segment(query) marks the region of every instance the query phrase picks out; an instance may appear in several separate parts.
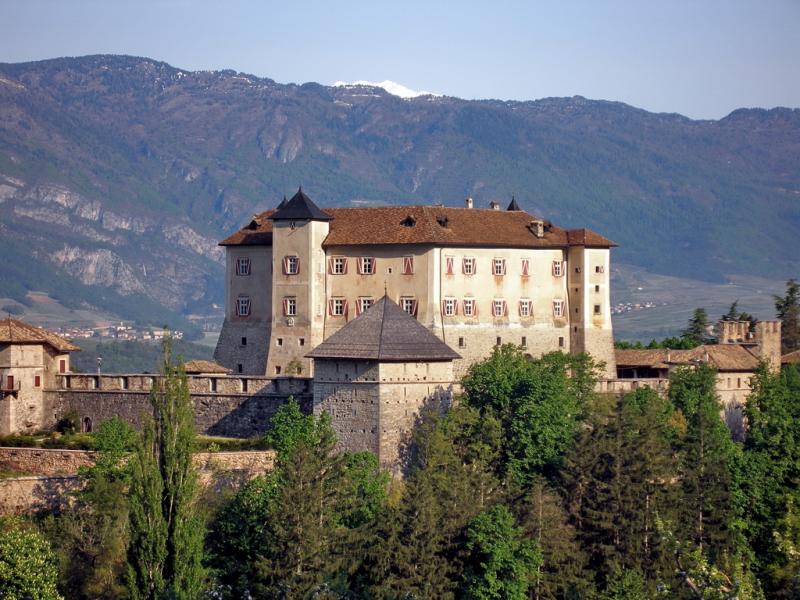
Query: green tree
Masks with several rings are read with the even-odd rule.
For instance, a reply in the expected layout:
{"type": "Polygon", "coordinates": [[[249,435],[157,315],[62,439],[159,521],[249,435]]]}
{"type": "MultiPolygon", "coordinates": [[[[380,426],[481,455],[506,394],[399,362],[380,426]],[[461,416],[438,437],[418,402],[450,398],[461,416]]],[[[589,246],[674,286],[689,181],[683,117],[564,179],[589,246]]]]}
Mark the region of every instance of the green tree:
{"type": "Polygon", "coordinates": [[[130,470],[124,457],[135,442],[136,434],[129,425],[117,417],[102,423],[93,435],[96,452],[94,466],[82,468],[79,472],[83,485],[70,509],[57,517],[50,517],[43,522],[43,530],[49,537],[59,559],[60,587],[68,597],[78,599],[118,598],[127,597],[124,581],[126,569],[125,555],[129,537],[128,528],[128,491],[130,470]]]}
{"type": "Polygon", "coordinates": [[[153,415],[145,420],[144,427],[131,460],[130,521],[130,542],[128,550],[128,585],[132,598],[150,600],[165,598],[192,599],[199,597],[203,585],[204,573],[201,565],[205,528],[198,504],[199,488],[196,469],[191,461],[195,434],[193,412],[186,375],[182,365],[174,366],[171,362],[169,346],[165,345],[163,376],[156,383],[150,397],[153,415]]]}
{"type": "Polygon", "coordinates": [[[724,553],[731,553],[740,549],[735,524],[734,495],[736,482],[733,476],[739,448],[733,441],[729,430],[720,416],[721,407],[716,394],[716,370],[704,364],[698,366],[681,368],[673,372],[670,378],[669,397],[675,407],[681,411],[686,421],[686,433],[680,444],[681,461],[680,476],[682,491],[680,506],[682,511],[680,536],[696,545],[699,551],[714,563],[724,553]]]}
{"type": "Polygon", "coordinates": [[[601,600],[648,600],[652,597],[647,588],[645,579],[641,573],[634,569],[627,569],[620,571],[616,571],[611,575],[606,589],[601,596],[601,600]]]}
{"type": "Polygon", "coordinates": [[[709,342],[709,337],[708,333],[709,327],[709,321],[707,311],[703,308],[696,308],[686,327],[681,333],[681,337],[692,344],[701,345],[709,342]]]}
{"type": "Polygon", "coordinates": [[[496,348],[488,359],[471,366],[462,383],[467,404],[479,410],[483,416],[497,419],[502,427],[501,446],[501,475],[510,475],[518,484],[529,485],[541,474],[554,471],[561,463],[565,454],[573,445],[578,425],[582,419],[587,401],[592,397],[598,367],[588,355],[573,356],[557,352],[532,360],[512,344],[496,348]]]}
{"type": "Polygon", "coordinates": [[[738,299],[732,303],[727,312],[720,318],[724,321],[745,321],[749,322],[749,331],[754,333],[756,322],[757,322],[756,318],[748,313],[744,312],[738,310],[738,299]]]}
{"type": "Polygon", "coordinates": [[[25,527],[18,521],[7,519],[0,519],[0,597],[4,600],[62,600],[56,588],[57,574],[56,560],[50,546],[44,537],[33,529],[25,527]]]}
{"type": "Polygon", "coordinates": [[[782,352],[787,353],[800,349],[800,284],[794,279],[790,279],[786,284],[786,291],[784,296],[774,296],[776,315],[782,324],[781,334],[782,352]]]}
{"type": "Polygon", "coordinates": [[[465,597],[477,600],[523,600],[528,598],[528,591],[536,569],[541,565],[541,555],[535,543],[522,537],[522,530],[515,524],[513,515],[504,505],[497,505],[475,516],[467,528],[466,539],[467,558],[465,562],[465,597]]]}

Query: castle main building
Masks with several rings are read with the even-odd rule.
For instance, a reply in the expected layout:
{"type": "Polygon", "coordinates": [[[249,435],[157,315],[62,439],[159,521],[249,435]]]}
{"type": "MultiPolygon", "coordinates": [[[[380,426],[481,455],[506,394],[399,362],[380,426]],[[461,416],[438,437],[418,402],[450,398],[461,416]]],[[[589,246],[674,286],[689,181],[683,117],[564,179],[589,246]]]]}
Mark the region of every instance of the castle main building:
{"type": "Polygon", "coordinates": [[[505,211],[495,203],[488,209],[473,208],[471,198],[464,209],[438,206],[408,206],[320,209],[301,189],[290,200],[254,217],[249,224],[220,243],[226,248],[226,310],[223,328],[215,353],[216,360],[237,374],[264,376],[313,375],[309,352],[386,294],[462,357],[454,362],[455,377],[459,377],[470,364],[489,355],[495,345],[511,343],[524,347],[533,357],[549,351],[587,352],[606,363],[606,377],[615,377],[609,282],[611,240],[587,229],[565,230],[520,210],[514,199],[505,211]]]}

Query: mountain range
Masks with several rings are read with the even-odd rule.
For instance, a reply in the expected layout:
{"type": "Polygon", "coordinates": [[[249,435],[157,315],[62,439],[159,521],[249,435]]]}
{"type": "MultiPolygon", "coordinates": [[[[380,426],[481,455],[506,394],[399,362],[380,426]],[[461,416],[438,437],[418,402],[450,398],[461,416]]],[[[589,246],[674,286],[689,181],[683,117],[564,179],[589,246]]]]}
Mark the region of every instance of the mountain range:
{"type": "Polygon", "coordinates": [[[522,208],[566,227],[589,227],[620,243],[613,260],[660,274],[718,282],[739,274],[778,278],[797,276],[800,253],[800,109],[739,109],[719,120],[693,120],[680,115],[652,113],[618,102],[572,97],[524,101],[468,100],[444,96],[396,97],[377,85],[284,84],[235,71],[188,71],[146,58],[98,55],[0,65],[0,297],[26,302],[30,291],[45,292],[66,306],[90,307],[142,322],[184,323],[185,314],[206,312],[223,298],[223,255],[216,242],[247,222],[253,213],[272,207],[299,185],[321,206],[412,203],[460,205],[470,195],[479,207],[496,198],[507,203],[513,194],[522,208]]]}

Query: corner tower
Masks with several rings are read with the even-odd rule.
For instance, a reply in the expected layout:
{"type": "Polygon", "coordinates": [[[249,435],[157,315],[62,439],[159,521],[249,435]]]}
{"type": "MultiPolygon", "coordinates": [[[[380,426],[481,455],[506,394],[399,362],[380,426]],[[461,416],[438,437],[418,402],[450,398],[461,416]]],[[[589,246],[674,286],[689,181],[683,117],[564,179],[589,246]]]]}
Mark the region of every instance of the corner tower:
{"type": "Polygon", "coordinates": [[[329,232],[329,222],[334,218],[320,209],[300,188],[296,194],[269,217],[272,223],[272,274],[271,333],[267,355],[266,374],[271,376],[292,375],[312,376],[312,362],[305,354],[323,341],[326,307],[325,284],[325,255],[322,244],[329,232]]]}

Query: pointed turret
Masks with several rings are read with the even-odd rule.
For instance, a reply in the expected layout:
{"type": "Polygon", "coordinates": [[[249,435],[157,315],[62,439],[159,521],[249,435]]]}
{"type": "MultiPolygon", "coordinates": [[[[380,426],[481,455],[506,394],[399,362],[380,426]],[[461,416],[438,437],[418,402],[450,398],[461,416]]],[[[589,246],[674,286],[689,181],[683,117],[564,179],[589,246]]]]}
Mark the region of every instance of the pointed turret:
{"type": "Polygon", "coordinates": [[[300,187],[295,195],[283,206],[279,206],[278,210],[270,217],[272,221],[286,220],[297,221],[307,220],[318,221],[329,221],[333,218],[323,211],[302,191],[302,187],[300,187]]]}
{"type": "Polygon", "coordinates": [[[514,196],[512,194],[512,198],[511,201],[506,210],[509,211],[520,211],[522,210],[520,206],[518,204],[514,196]]]}

